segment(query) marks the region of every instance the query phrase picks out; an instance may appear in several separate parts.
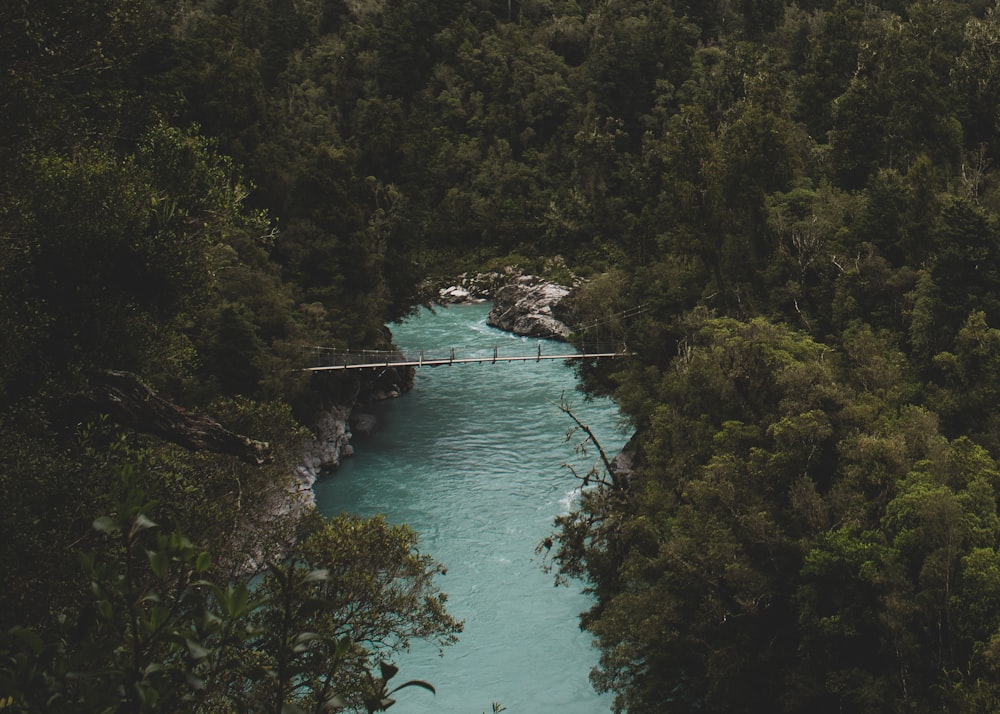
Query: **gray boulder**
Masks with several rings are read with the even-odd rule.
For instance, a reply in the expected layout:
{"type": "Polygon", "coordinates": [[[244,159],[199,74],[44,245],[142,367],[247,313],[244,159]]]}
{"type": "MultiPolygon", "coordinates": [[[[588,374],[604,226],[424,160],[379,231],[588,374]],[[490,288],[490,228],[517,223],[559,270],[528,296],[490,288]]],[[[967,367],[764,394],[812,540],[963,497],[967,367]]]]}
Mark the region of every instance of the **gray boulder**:
{"type": "Polygon", "coordinates": [[[570,292],[569,288],[531,276],[520,276],[512,280],[496,291],[493,300],[494,304],[487,318],[488,325],[523,336],[541,337],[566,340],[572,331],[554,316],[553,310],[570,292]]]}

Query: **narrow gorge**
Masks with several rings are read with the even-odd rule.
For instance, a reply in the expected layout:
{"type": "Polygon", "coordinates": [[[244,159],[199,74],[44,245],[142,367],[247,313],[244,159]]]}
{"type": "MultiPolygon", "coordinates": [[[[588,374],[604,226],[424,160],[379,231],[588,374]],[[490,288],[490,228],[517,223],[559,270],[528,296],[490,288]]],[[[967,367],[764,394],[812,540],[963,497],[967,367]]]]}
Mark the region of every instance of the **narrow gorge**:
{"type": "MultiPolygon", "coordinates": [[[[392,522],[410,524],[420,535],[420,547],[448,567],[439,587],[449,595],[449,612],[466,622],[459,642],[439,655],[436,649],[418,646],[398,662],[406,675],[433,682],[437,696],[415,690],[400,695],[400,707],[415,713],[488,711],[494,700],[521,714],[542,714],[558,711],[598,714],[608,711],[611,700],[594,693],[587,678],[599,655],[578,627],[578,615],[590,605],[577,582],[556,589],[534,550],[552,531],[554,517],[569,510],[577,497],[579,483],[564,463],[586,472],[598,456],[594,448],[578,454],[582,433],[566,434],[574,425],[557,407],[566,399],[599,436],[606,450],[617,451],[625,441],[614,404],[605,400],[586,401],[577,393],[574,369],[561,362],[542,362],[426,367],[416,370],[414,389],[400,398],[368,406],[378,425],[369,435],[355,434],[353,456],[314,486],[320,511],[329,516],[348,511],[367,516],[385,513],[392,522]]],[[[453,346],[488,354],[498,342],[508,351],[518,347],[531,354],[538,340],[501,331],[485,324],[492,304],[480,302],[427,310],[393,329],[396,344],[405,349],[439,349],[453,346]]]]}

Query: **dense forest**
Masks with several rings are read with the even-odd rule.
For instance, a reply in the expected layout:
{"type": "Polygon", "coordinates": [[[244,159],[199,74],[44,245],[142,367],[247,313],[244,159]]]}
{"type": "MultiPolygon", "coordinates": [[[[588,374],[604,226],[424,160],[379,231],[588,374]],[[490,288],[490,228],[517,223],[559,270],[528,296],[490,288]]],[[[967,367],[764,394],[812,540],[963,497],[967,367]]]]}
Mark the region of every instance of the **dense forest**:
{"type": "Polygon", "coordinates": [[[597,474],[578,511],[559,521],[550,564],[587,584],[595,604],[581,619],[602,650],[593,681],[624,712],[996,712],[1000,704],[1000,169],[1000,7],[983,0],[709,0],[11,0],[0,5],[0,562],[0,710],[34,712],[212,712],[379,711],[391,705],[392,654],[417,637],[446,646],[460,630],[434,580],[442,566],[416,551],[414,532],[376,520],[282,517],[301,443],[323,409],[362,398],[370,383],[298,372],[311,346],[389,347],[389,326],[425,301],[442,276],[514,264],[529,272],[563,265],[586,280],[567,303],[575,324],[611,320],[634,357],[580,368],[587,391],[613,395],[635,431],[629,472],[597,474]]]}

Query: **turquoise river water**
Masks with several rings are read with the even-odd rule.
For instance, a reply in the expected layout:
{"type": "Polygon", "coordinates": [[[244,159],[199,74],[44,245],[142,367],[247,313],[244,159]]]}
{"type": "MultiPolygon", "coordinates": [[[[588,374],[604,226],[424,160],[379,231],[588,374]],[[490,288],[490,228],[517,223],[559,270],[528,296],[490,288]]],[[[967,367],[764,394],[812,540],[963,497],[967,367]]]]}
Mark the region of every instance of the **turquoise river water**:
{"type": "MultiPolygon", "coordinates": [[[[329,516],[345,511],[367,516],[383,513],[393,522],[410,524],[420,535],[420,549],[448,567],[439,585],[449,596],[449,612],[466,623],[459,642],[439,656],[435,648],[419,643],[399,659],[399,681],[422,678],[436,686],[436,695],[414,686],[400,691],[390,711],[400,714],[479,714],[492,711],[492,702],[500,702],[510,714],[603,714],[609,711],[611,699],[593,692],[587,677],[599,658],[588,634],[579,631],[578,616],[590,603],[577,585],[554,587],[552,574],[544,573],[534,548],[553,530],[553,519],[573,505],[578,482],[562,464],[573,463],[582,473],[596,461],[596,450],[579,456],[565,435],[574,423],[555,406],[565,394],[579,417],[592,428],[610,455],[619,451],[625,440],[614,403],[606,400],[583,401],[572,368],[560,360],[428,367],[419,368],[413,391],[370,409],[379,421],[375,433],[355,439],[355,455],[315,486],[319,508],[329,516]]],[[[486,326],[487,304],[427,310],[393,329],[395,343],[403,349],[463,354],[475,350],[488,357],[496,344],[504,355],[517,348],[536,355],[538,340],[517,337],[486,326]]],[[[546,354],[566,346],[544,343],[546,354]]]]}

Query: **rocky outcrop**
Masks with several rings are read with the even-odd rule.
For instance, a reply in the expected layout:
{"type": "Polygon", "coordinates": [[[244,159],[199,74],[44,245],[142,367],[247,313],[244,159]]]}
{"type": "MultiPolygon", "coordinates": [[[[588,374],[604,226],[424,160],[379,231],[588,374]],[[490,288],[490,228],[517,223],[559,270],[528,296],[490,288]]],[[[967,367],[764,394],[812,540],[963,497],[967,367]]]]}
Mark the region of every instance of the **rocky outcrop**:
{"type": "Polygon", "coordinates": [[[458,304],[470,302],[474,299],[469,290],[457,285],[439,289],[438,300],[443,304],[458,304]]]}
{"type": "Polygon", "coordinates": [[[300,463],[296,470],[299,477],[310,489],[322,472],[335,470],[344,458],[353,455],[353,448],[350,443],[352,435],[349,426],[350,409],[342,407],[334,407],[322,413],[314,427],[315,438],[309,440],[303,445],[300,463]]]}
{"type": "Polygon", "coordinates": [[[641,453],[639,435],[636,431],[616,456],[610,462],[614,482],[625,488],[630,488],[640,468],[641,453]]]}
{"type": "Polygon", "coordinates": [[[509,266],[502,271],[497,271],[473,273],[462,273],[454,278],[452,284],[438,290],[437,302],[444,304],[457,304],[488,301],[492,299],[498,290],[520,275],[516,267],[509,266]]]}
{"type": "Polygon", "coordinates": [[[353,455],[352,437],[356,434],[370,434],[376,427],[375,416],[356,410],[366,404],[399,397],[401,393],[412,390],[414,375],[414,368],[389,368],[377,378],[360,385],[351,398],[344,400],[351,402],[350,406],[333,406],[320,413],[313,425],[314,438],[307,440],[303,445],[299,464],[295,471],[304,488],[310,489],[315,481],[324,473],[335,471],[344,459],[353,455]]]}
{"type": "Polygon", "coordinates": [[[494,305],[487,318],[487,324],[519,335],[567,340],[572,331],[554,316],[553,310],[570,292],[570,288],[532,276],[515,277],[498,290],[493,297],[494,305]]]}

